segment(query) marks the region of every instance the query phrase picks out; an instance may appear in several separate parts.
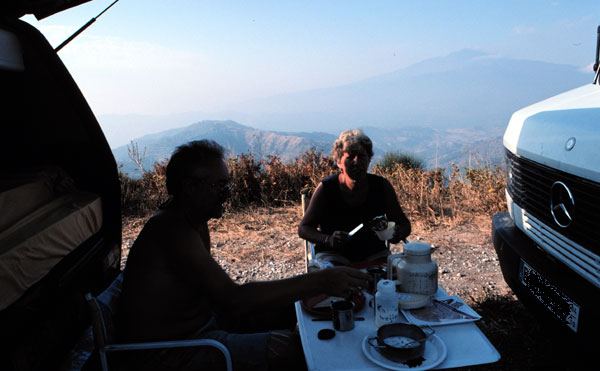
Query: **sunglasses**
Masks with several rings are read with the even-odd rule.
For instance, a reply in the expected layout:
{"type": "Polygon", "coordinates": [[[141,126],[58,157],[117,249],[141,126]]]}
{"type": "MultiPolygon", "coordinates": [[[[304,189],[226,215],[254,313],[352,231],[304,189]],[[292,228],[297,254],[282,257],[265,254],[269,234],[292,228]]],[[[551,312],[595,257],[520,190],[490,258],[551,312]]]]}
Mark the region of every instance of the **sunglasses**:
{"type": "Polygon", "coordinates": [[[228,194],[233,188],[234,184],[227,181],[222,181],[214,183],[206,183],[206,179],[192,176],[188,176],[186,177],[199,182],[205,182],[208,187],[212,190],[216,191],[220,194],[228,194]]]}

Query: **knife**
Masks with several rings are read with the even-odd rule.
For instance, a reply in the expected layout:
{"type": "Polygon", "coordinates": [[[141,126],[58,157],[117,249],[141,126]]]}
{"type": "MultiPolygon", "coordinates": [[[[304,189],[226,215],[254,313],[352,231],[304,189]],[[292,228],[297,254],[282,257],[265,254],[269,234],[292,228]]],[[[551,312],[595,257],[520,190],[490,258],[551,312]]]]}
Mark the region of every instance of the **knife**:
{"type": "Polygon", "coordinates": [[[348,233],[348,235],[351,237],[352,236],[361,229],[364,225],[363,223],[359,224],[358,226],[348,233]]]}

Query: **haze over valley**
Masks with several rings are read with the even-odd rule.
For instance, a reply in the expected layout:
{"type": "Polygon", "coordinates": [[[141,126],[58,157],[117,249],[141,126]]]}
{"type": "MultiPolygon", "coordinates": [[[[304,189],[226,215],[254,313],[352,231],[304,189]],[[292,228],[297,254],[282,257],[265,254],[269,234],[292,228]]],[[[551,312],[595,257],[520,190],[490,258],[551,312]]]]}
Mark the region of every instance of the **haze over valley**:
{"type": "Polygon", "coordinates": [[[99,120],[119,164],[123,166],[123,171],[133,176],[139,171],[127,154],[127,144],[136,143],[141,153],[145,150],[144,167],[149,170],[154,162],[168,157],[175,147],[190,140],[205,138],[213,139],[225,146],[231,156],[247,152],[260,156],[276,154],[288,161],[314,147],[328,153],[334,140],[342,130],[361,127],[374,142],[375,162],[388,150],[412,153],[423,159],[428,168],[441,167],[448,168],[451,162],[461,166],[499,162],[502,156],[501,137],[512,113],[520,108],[592,81],[592,74],[572,66],[543,62],[502,58],[476,50],[466,49],[440,58],[429,59],[390,73],[341,86],[273,96],[239,103],[222,112],[194,112],[163,116],[117,115],[100,115],[99,120]]]}

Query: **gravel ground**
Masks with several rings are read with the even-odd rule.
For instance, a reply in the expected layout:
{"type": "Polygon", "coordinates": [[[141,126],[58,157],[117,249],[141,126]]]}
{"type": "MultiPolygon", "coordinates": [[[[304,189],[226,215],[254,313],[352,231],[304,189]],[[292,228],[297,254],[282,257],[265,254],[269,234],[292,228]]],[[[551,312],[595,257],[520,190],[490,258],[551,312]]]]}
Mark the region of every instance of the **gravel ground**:
{"type": "MultiPolygon", "coordinates": [[[[260,209],[238,213],[210,222],[212,251],[213,256],[235,281],[242,283],[250,281],[280,279],[303,273],[305,269],[304,256],[304,242],[297,235],[297,224],[301,217],[299,207],[277,209],[260,209]]],[[[485,216],[478,216],[473,223],[456,226],[446,225],[431,227],[413,223],[413,232],[408,240],[426,242],[434,248],[432,259],[436,261],[439,267],[439,282],[449,294],[462,296],[466,300],[479,297],[481,293],[494,292],[500,295],[507,295],[511,293],[499,270],[497,257],[491,243],[489,218],[485,216]]],[[[124,226],[122,263],[125,264],[128,251],[144,223],[144,219],[129,219],[124,226]]],[[[402,252],[402,243],[391,247],[393,253],[402,252]]]]}

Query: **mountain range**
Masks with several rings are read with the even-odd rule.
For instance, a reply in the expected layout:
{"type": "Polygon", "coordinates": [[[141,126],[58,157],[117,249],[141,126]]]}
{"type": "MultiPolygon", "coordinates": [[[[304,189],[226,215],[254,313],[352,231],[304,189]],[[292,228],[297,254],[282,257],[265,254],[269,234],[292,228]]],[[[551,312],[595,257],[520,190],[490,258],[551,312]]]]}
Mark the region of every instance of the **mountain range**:
{"type": "Polygon", "coordinates": [[[505,125],[513,112],[523,107],[570,89],[592,82],[593,75],[572,66],[525,60],[501,58],[475,50],[466,49],[443,57],[426,60],[403,69],[342,86],[287,94],[248,101],[233,107],[227,118],[269,130],[289,130],[294,127],[309,131],[326,129],[336,132],[357,126],[395,127],[416,126],[438,128],[459,128],[481,126],[485,127],[505,125]]]}
{"type": "Polygon", "coordinates": [[[214,139],[225,146],[231,155],[249,151],[259,156],[278,153],[286,161],[313,147],[328,152],[336,136],[343,130],[360,127],[373,139],[376,157],[392,149],[416,154],[424,159],[428,167],[448,167],[449,162],[464,164],[477,158],[481,161],[494,162],[502,157],[501,136],[513,112],[528,105],[592,81],[594,75],[572,66],[525,60],[502,58],[479,51],[467,49],[443,57],[430,59],[396,71],[341,86],[284,94],[244,102],[231,106],[226,111],[207,113],[193,112],[165,116],[115,115],[98,117],[118,162],[127,173],[135,174],[135,169],[127,155],[127,143],[135,142],[141,150],[146,149],[146,169],[154,161],[168,156],[176,146],[187,141],[204,137],[214,139]]]}
{"type": "Polygon", "coordinates": [[[129,149],[135,144],[143,158],[143,168],[149,170],[155,162],[168,158],[177,146],[195,139],[212,139],[225,147],[228,156],[235,156],[242,153],[251,153],[260,158],[272,154],[276,154],[286,161],[292,160],[302,153],[314,147],[322,151],[329,151],[335,138],[332,134],[324,133],[287,133],[258,130],[232,121],[201,121],[184,127],[147,135],[137,139],[129,144],[113,149],[113,153],[118,164],[122,166],[122,171],[132,176],[139,176],[139,170],[129,155],[129,149]]]}
{"type": "MultiPolygon", "coordinates": [[[[225,148],[228,156],[235,156],[242,153],[250,153],[260,158],[273,154],[280,156],[284,161],[291,161],[306,151],[314,148],[328,155],[337,136],[329,133],[319,132],[280,132],[260,130],[231,121],[203,121],[181,128],[173,129],[141,137],[129,144],[113,149],[113,153],[123,172],[133,177],[140,176],[140,171],[130,156],[129,150],[134,144],[143,158],[142,165],[145,170],[149,170],[155,162],[167,159],[178,145],[197,139],[213,139],[225,148]]],[[[422,159],[427,168],[445,167],[449,169],[452,162],[464,168],[472,160],[472,166],[485,163],[497,163],[502,159],[501,139],[502,129],[439,129],[415,127],[397,128],[362,127],[361,129],[373,140],[375,154],[371,164],[378,162],[386,152],[397,151],[413,154],[422,159]]]]}

